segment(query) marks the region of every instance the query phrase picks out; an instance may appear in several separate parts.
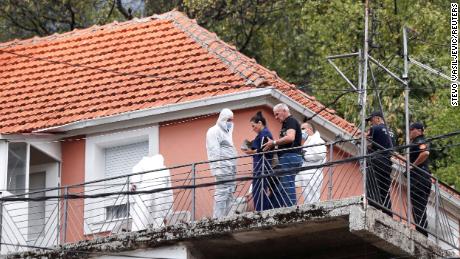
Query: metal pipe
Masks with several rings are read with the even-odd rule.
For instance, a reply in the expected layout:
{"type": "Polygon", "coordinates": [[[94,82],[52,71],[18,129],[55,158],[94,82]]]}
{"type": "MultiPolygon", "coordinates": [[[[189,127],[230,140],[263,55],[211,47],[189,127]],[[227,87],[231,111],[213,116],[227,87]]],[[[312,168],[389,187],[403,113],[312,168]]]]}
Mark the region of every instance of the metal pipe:
{"type": "Polygon", "coordinates": [[[435,228],[436,244],[439,245],[439,235],[438,231],[439,219],[439,194],[440,196],[439,189],[439,184],[438,179],[436,179],[435,186],[435,228]]]}
{"type": "Polygon", "coordinates": [[[196,217],[196,181],[196,166],[193,162],[192,167],[192,183],[194,187],[192,190],[192,213],[191,218],[192,222],[195,221],[196,217]]]}
{"type": "Polygon", "coordinates": [[[422,68],[430,72],[443,78],[449,80],[447,81],[451,81],[451,78],[440,71],[432,68],[431,67],[420,62],[416,60],[411,58],[409,61],[409,62],[422,68]]]}
{"type": "Polygon", "coordinates": [[[345,81],[355,90],[357,90],[356,86],[346,77],[340,69],[336,66],[334,62],[328,59],[328,61],[334,68],[345,81]]]}
{"type": "Polygon", "coordinates": [[[127,208],[126,219],[127,217],[126,224],[126,231],[129,231],[129,227],[130,211],[130,196],[129,191],[131,191],[130,184],[130,177],[128,174],[127,179],[127,192],[128,190],[127,197],[127,208]]]}
{"type": "MultiPolygon", "coordinates": [[[[2,232],[3,234],[3,202],[4,201],[0,200],[0,243],[4,242],[2,232]]],[[[1,193],[0,191],[0,197],[4,196],[3,195],[2,191],[1,193]]],[[[2,251],[2,245],[0,245],[0,251],[2,251]]]]}
{"type": "Polygon", "coordinates": [[[359,52],[354,52],[356,53],[349,53],[337,55],[328,56],[327,59],[336,59],[341,58],[354,57],[359,55],[359,52]]]}
{"type": "Polygon", "coordinates": [[[363,74],[362,81],[361,98],[362,102],[361,103],[361,154],[364,158],[361,161],[361,168],[363,176],[363,196],[364,208],[366,209],[368,204],[367,199],[367,182],[366,184],[367,179],[366,168],[367,166],[365,157],[367,152],[367,139],[365,134],[365,130],[366,122],[365,124],[366,114],[366,99],[367,91],[366,93],[367,84],[367,80],[368,58],[369,58],[368,53],[368,36],[369,4],[369,0],[366,0],[365,5],[365,28],[364,39],[363,62],[363,74]]]}
{"type": "MultiPolygon", "coordinates": [[[[405,118],[405,141],[407,146],[410,144],[409,131],[409,93],[410,93],[408,77],[409,67],[408,62],[407,33],[406,28],[403,28],[403,40],[404,62],[404,71],[403,75],[404,81],[403,80],[404,86],[404,96],[405,118]]],[[[410,170],[410,149],[408,146],[405,151],[406,151],[405,157],[406,159],[406,164],[407,186],[406,190],[407,196],[407,224],[410,225],[411,223],[411,187],[410,183],[411,179],[410,170]]]]}
{"type": "Polygon", "coordinates": [[[369,56],[369,60],[381,68],[389,74],[398,81],[403,84],[405,84],[404,80],[400,78],[394,73],[392,72],[388,69],[382,64],[371,56],[369,56]]]}
{"type": "MultiPolygon", "coordinates": [[[[64,214],[63,231],[63,243],[66,243],[67,232],[68,218],[68,199],[66,198],[64,198],[64,214]]],[[[64,187],[64,192],[65,196],[63,197],[67,197],[68,193],[68,186],[64,187]]]]}
{"type": "MultiPolygon", "coordinates": [[[[358,62],[358,89],[361,90],[362,88],[362,51],[363,50],[359,49],[358,62]]],[[[357,101],[359,106],[362,106],[361,93],[360,91],[360,94],[358,96],[358,101],[357,101]]]]}
{"type": "MultiPolygon", "coordinates": [[[[333,166],[330,166],[328,172],[328,200],[332,200],[332,191],[333,187],[332,182],[333,170],[333,166]]],[[[329,147],[330,153],[329,162],[333,161],[333,144],[330,144],[330,149],[329,147]]]]}

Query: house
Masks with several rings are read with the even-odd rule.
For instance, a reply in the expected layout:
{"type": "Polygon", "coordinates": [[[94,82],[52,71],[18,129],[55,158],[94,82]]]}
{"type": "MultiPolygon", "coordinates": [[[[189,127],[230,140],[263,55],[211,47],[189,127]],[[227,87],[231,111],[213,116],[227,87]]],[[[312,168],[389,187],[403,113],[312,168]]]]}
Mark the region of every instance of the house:
{"type": "MultiPolygon", "coordinates": [[[[329,162],[357,155],[358,150],[352,140],[357,131],[356,126],[340,117],[335,112],[280,78],[276,74],[260,65],[177,11],[167,13],[121,23],[113,23],[46,37],[0,43],[0,183],[3,197],[24,197],[23,201],[4,201],[2,213],[2,253],[25,251],[32,247],[50,247],[61,244],[93,239],[131,229],[133,224],[129,214],[132,198],[122,193],[130,190],[130,174],[134,165],[145,156],[162,154],[171,173],[174,201],[171,205],[170,222],[192,221],[211,216],[213,188],[183,189],[179,187],[189,184],[205,184],[213,181],[206,163],[205,135],[208,128],[215,124],[218,112],[223,108],[233,109],[235,119],[234,142],[237,147],[247,138],[254,138],[248,120],[259,110],[263,112],[273,133],[279,132],[280,126],[273,117],[272,108],[277,103],[286,103],[298,120],[318,114],[311,119],[326,141],[344,140],[328,147],[329,162]],[[38,199],[45,196],[63,197],[65,195],[95,195],[84,199],[38,199]],[[114,194],[109,197],[100,196],[107,193],[114,194]]],[[[362,196],[363,192],[358,160],[323,169],[325,177],[321,186],[321,200],[330,201],[362,196]]],[[[458,196],[450,197],[453,212],[443,218],[456,225],[446,231],[454,230],[453,242],[458,246],[458,196]]],[[[239,159],[239,174],[250,173],[250,157],[239,159]]],[[[247,181],[238,186],[239,197],[243,197],[251,184],[247,181]]],[[[358,207],[359,202],[346,205],[358,207]]]]}

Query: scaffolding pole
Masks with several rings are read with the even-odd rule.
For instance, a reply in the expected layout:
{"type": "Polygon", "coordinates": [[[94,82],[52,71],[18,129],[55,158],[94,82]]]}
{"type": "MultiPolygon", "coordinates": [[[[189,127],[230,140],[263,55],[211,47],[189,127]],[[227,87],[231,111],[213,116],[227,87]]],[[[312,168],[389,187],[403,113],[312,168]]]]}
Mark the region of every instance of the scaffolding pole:
{"type": "MultiPolygon", "coordinates": [[[[367,140],[365,132],[366,122],[365,124],[366,114],[367,92],[368,53],[368,34],[369,10],[369,0],[366,0],[364,9],[365,13],[365,26],[364,37],[363,60],[362,82],[360,92],[361,98],[361,154],[364,158],[367,153],[367,140]]],[[[364,207],[367,208],[367,179],[366,168],[367,166],[366,159],[362,159],[361,164],[361,169],[363,176],[363,187],[364,207]]]]}

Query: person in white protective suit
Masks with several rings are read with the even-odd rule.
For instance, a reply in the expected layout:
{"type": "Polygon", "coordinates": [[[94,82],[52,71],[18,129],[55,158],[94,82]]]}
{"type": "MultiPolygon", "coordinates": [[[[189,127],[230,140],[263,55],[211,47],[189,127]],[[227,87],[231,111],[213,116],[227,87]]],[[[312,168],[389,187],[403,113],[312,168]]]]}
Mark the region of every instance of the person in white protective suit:
{"type": "MultiPolygon", "coordinates": [[[[172,214],[173,198],[173,190],[167,190],[165,191],[148,194],[138,194],[130,195],[131,206],[130,207],[130,214],[133,220],[132,231],[136,231],[148,228],[149,227],[157,228],[165,226],[168,216],[172,214]]],[[[134,166],[132,170],[133,173],[147,172],[149,173],[140,174],[130,177],[131,189],[133,191],[144,191],[171,187],[171,177],[168,169],[162,170],[157,170],[165,168],[164,163],[164,159],[162,155],[159,154],[147,157],[143,157],[139,163],[134,166]]]]}
{"type": "MultiPolygon", "coordinates": [[[[319,132],[315,130],[311,124],[307,123],[303,123],[301,126],[302,134],[302,146],[310,146],[303,149],[303,166],[311,166],[320,165],[326,162],[326,155],[327,151],[325,141],[321,137],[319,132]]],[[[299,172],[296,178],[296,185],[301,187],[304,203],[311,203],[320,201],[322,182],[323,184],[323,172],[322,168],[316,168],[299,172]]]]}
{"type": "MultiPolygon", "coordinates": [[[[206,137],[206,143],[208,159],[211,160],[225,159],[226,160],[214,162],[210,164],[211,172],[217,181],[231,180],[235,178],[236,174],[236,159],[227,159],[237,156],[237,153],[233,143],[232,135],[233,129],[233,112],[229,109],[225,108],[220,113],[216,125],[212,126],[207,132],[206,137]]],[[[234,199],[233,195],[235,191],[236,182],[227,182],[227,183],[215,185],[213,218],[217,218],[227,215],[231,207],[234,199]]]]}

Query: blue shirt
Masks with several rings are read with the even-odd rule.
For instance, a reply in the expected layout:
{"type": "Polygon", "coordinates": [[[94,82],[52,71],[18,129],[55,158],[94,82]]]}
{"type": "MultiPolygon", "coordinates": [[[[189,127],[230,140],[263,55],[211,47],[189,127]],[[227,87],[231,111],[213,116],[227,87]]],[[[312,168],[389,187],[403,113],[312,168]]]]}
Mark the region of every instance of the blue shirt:
{"type": "MultiPolygon", "coordinates": [[[[257,153],[263,152],[262,149],[262,145],[268,142],[269,139],[273,139],[273,137],[271,133],[266,126],[261,132],[259,132],[255,139],[252,142],[251,149],[256,150],[257,153]]],[[[262,166],[261,162],[263,155],[261,154],[255,154],[253,157],[253,166],[255,173],[257,173],[261,170],[262,166]]],[[[266,165],[268,163],[269,165],[269,160],[271,160],[273,156],[273,153],[268,153],[270,154],[265,154],[266,165]]]]}

